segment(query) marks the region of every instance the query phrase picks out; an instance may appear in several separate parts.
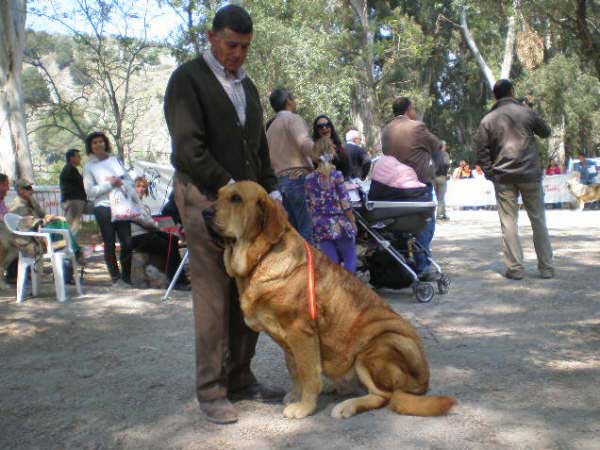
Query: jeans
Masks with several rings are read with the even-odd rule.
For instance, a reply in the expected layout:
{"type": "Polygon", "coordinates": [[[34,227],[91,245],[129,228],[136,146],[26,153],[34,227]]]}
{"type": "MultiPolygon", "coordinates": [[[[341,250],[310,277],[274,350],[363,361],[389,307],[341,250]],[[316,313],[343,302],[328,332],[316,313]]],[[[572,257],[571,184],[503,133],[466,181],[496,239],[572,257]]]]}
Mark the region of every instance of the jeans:
{"type": "Polygon", "coordinates": [[[279,178],[279,189],[283,198],[283,205],[288,214],[289,220],[292,225],[303,237],[308,242],[312,242],[312,220],[306,204],[305,183],[305,176],[295,179],[285,176],[279,178]]]}
{"type": "Polygon", "coordinates": [[[336,264],[341,264],[345,269],[354,274],[356,271],[356,253],[355,242],[353,238],[340,238],[335,240],[331,240],[321,241],[317,243],[318,248],[336,264]]]}
{"type": "Polygon", "coordinates": [[[132,240],[131,235],[131,223],[128,221],[120,221],[112,222],[111,217],[111,207],[97,206],[94,210],[95,217],[100,229],[104,245],[104,255],[106,264],[112,280],[114,282],[121,278],[125,283],[130,283],[131,269],[132,240]],[[120,254],[121,274],[117,264],[115,247],[117,234],[121,245],[120,254]]]}
{"type": "MultiPolygon", "coordinates": [[[[430,251],[430,245],[434,235],[435,229],[435,216],[433,215],[426,223],[425,227],[420,232],[415,235],[416,241],[428,251],[430,251]]],[[[420,274],[427,271],[429,269],[430,263],[428,260],[428,255],[420,252],[415,252],[416,273],[420,274]]],[[[428,198],[422,200],[424,201],[432,201],[432,186],[428,184],[429,188],[429,193],[428,198]]]]}

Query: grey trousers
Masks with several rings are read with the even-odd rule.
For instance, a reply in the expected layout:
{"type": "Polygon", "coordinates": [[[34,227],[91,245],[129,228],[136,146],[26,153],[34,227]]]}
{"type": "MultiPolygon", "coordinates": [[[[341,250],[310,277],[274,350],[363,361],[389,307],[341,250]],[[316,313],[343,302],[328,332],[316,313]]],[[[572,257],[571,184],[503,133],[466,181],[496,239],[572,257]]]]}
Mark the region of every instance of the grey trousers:
{"type": "Polygon", "coordinates": [[[76,237],[80,229],[81,225],[81,218],[83,214],[86,205],[86,201],[82,200],[68,200],[62,203],[62,207],[64,211],[66,221],[68,222],[71,229],[72,234],[76,237]]]}
{"type": "Polygon", "coordinates": [[[523,254],[518,234],[518,195],[521,194],[522,200],[530,220],[532,228],[534,245],[538,261],[538,270],[543,271],[553,270],[552,255],[552,249],[546,224],[542,182],[527,183],[505,184],[495,183],[495,192],[502,233],[503,244],[504,262],[508,270],[512,272],[523,272],[523,254]]]}
{"type": "Polygon", "coordinates": [[[446,212],[445,197],[447,189],[447,178],[444,174],[443,176],[437,176],[433,179],[433,183],[438,204],[436,216],[439,217],[437,218],[446,216],[446,212]]]}
{"type": "Polygon", "coordinates": [[[183,223],[188,248],[191,279],[195,333],[196,367],[196,392],[199,401],[208,401],[225,397],[228,393],[242,388],[257,382],[249,367],[254,354],[259,334],[246,327],[239,303],[235,282],[226,273],[223,261],[223,250],[213,241],[205,224],[202,211],[213,204],[193,184],[181,180],[175,175],[174,191],[176,203],[183,223]]]}

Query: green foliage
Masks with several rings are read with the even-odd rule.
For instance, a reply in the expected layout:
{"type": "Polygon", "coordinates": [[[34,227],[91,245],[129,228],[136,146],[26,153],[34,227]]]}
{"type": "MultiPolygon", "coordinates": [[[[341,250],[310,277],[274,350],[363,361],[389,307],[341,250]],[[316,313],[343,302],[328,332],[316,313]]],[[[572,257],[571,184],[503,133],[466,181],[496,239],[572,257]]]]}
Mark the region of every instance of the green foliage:
{"type": "Polygon", "coordinates": [[[590,154],[600,140],[600,80],[592,75],[583,72],[577,57],[567,57],[563,55],[556,55],[540,68],[524,79],[518,86],[518,95],[532,95],[535,101],[554,127],[560,127],[564,118],[567,144],[571,147],[571,153],[576,155],[580,150],[590,154]]]}
{"type": "Polygon", "coordinates": [[[25,101],[29,105],[33,107],[38,107],[50,102],[50,93],[44,77],[35,67],[27,67],[22,74],[22,79],[25,101]]]}
{"type": "Polygon", "coordinates": [[[268,96],[271,90],[278,87],[286,87],[294,92],[298,105],[298,112],[310,123],[318,114],[327,114],[340,129],[351,121],[349,108],[352,83],[352,72],[350,67],[345,67],[341,58],[336,50],[344,35],[336,31],[335,16],[328,14],[328,2],[321,0],[293,0],[282,3],[265,0],[246,1],[245,5],[252,14],[255,26],[254,38],[247,65],[247,70],[257,85],[263,99],[263,106],[268,117],[273,113],[268,101],[268,96]]]}
{"type": "MultiPolygon", "coordinates": [[[[569,0],[532,0],[527,2],[508,0],[368,0],[366,29],[348,0],[245,0],[240,2],[252,14],[255,33],[246,68],[260,91],[266,119],[273,114],[267,97],[273,88],[286,87],[293,91],[298,103],[298,112],[309,122],[320,113],[330,115],[340,132],[355,124],[365,106],[373,109],[373,120],[378,127],[391,117],[391,101],[400,94],[411,97],[431,130],[447,142],[452,159],[471,159],[471,138],[493,101],[481,71],[459,28],[461,7],[465,5],[471,34],[494,75],[499,77],[509,19],[514,13],[514,4],[520,5],[516,26],[517,34],[528,30],[544,47],[543,58],[532,65],[514,58],[511,74],[520,96],[531,94],[543,117],[558,131],[564,122],[566,144],[575,152],[581,150],[592,152],[600,146],[600,10],[597,2],[569,0]],[[373,40],[365,39],[365,29],[373,40]]],[[[109,113],[115,102],[99,88],[108,84],[106,74],[111,73],[114,86],[124,86],[128,56],[137,49],[140,42],[130,36],[107,36],[100,42],[85,34],[63,36],[28,32],[26,56],[53,55],[60,69],[68,68],[77,88],[66,104],[48,114],[44,124],[52,128],[36,133],[36,140],[63,150],[74,136],[63,129],[74,129],[69,123],[69,113],[85,124],[114,131],[117,127],[116,115],[109,113]]],[[[159,0],[159,5],[179,14],[181,27],[174,30],[165,44],[180,63],[197,56],[208,46],[206,36],[215,12],[223,2],[215,0],[159,0]]],[[[51,99],[38,74],[28,69],[24,75],[27,100],[32,106],[51,99]]],[[[134,62],[132,73],[142,80],[145,69],[160,62],[160,49],[148,46],[141,49],[134,62]]],[[[91,3],[105,7],[93,10],[92,19],[98,24],[105,23],[125,0],[91,3]]],[[[150,100],[131,96],[123,104],[126,115],[142,111],[150,100]]],[[[123,141],[135,133],[135,119],[122,124],[123,141]]],[[[135,156],[155,157],[139,149],[135,156]]],[[[117,90],[116,98],[123,100],[122,91],[117,90]]]]}
{"type": "Polygon", "coordinates": [[[73,48],[71,42],[65,40],[61,40],[57,45],[55,49],[56,55],[56,61],[58,68],[62,70],[67,67],[72,63],[74,59],[73,48]]]}

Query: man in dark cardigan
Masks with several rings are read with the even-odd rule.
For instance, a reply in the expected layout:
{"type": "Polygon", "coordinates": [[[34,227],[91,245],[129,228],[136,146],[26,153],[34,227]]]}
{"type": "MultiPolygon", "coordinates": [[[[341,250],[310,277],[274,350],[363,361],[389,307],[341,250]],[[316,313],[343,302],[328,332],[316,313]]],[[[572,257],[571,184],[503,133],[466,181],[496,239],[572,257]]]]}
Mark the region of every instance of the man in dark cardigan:
{"type": "Polygon", "coordinates": [[[246,399],[268,401],[282,398],[283,394],[266,388],[258,383],[250,368],[258,336],[244,324],[234,283],[225,273],[222,249],[212,240],[202,212],[210,207],[220,187],[236,181],[251,180],[260,183],[273,198],[280,200],[281,196],[277,190],[277,180],[270,163],[268,147],[263,125],[263,114],[257,89],[242,68],[252,37],[252,19],[242,7],[228,4],[217,12],[208,36],[211,46],[203,55],[182,65],[172,74],[167,87],[164,104],[165,115],[172,141],[171,161],[175,169],[175,199],[185,230],[189,253],[196,340],[196,390],[201,409],[210,421],[217,423],[232,423],[238,420],[237,412],[229,400],[246,399]]]}

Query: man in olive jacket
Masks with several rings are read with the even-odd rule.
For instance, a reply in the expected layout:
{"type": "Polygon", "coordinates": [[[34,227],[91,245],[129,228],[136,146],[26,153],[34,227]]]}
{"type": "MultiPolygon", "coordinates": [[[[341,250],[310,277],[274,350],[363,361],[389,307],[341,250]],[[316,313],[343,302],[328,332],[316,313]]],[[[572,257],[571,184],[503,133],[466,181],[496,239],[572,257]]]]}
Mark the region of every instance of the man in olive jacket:
{"type": "Polygon", "coordinates": [[[534,245],[538,260],[538,268],[542,278],[552,278],[554,274],[551,245],[545,219],[544,198],[542,179],[543,171],[535,140],[535,135],[544,138],[550,136],[551,130],[535,111],[514,99],[512,83],[503,78],[494,85],[494,92],[497,102],[482,120],[476,135],[475,140],[478,162],[488,179],[494,183],[498,210],[503,237],[504,262],[506,266],[505,277],[512,279],[522,279],[524,275],[523,254],[519,240],[517,223],[518,213],[517,199],[520,194],[532,226],[534,245]]]}
{"type": "Polygon", "coordinates": [[[212,240],[202,212],[210,207],[220,187],[235,181],[250,180],[258,182],[275,198],[281,198],[276,188],[277,179],[272,169],[262,119],[263,115],[257,90],[242,68],[252,37],[252,20],[243,8],[230,4],[220,9],[215,16],[209,36],[211,47],[202,56],[182,65],[172,74],[166,90],[164,106],[166,120],[172,140],[171,162],[175,168],[175,199],[185,231],[189,251],[196,340],[196,390],[201,409],[210,421],[217,423],[231,423],[237,421],[237,413],[229,400],[241,399],[270,400],[281,397],[283,393],[272,391],[258,384],[250,368],[258,336],[244,324],[235,285],[225,272],[222,249],[212,240]]]}

